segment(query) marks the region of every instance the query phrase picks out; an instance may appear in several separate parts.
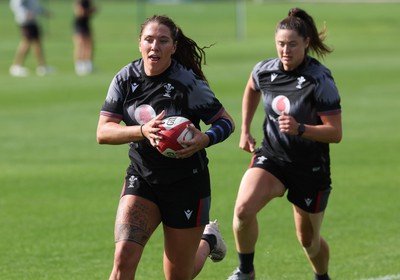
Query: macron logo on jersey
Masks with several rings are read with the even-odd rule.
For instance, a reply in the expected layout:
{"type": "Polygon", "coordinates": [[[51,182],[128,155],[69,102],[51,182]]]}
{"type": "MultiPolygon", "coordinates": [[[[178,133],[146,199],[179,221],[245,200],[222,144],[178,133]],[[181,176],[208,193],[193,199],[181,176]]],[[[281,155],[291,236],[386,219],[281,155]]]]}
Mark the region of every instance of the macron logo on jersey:
{"type": "Polygon", "coordinates": [[[271,76],[271,82],[272,82],[277,78],[278,74],[276,73],[272,73],[271,76]]]}
{"type": "Polygon", "coordinates": [[[131,85],[132,92],[136,92],[135,91],[139,85],[140,84],[134,83],[132,84],[131,85]]]}

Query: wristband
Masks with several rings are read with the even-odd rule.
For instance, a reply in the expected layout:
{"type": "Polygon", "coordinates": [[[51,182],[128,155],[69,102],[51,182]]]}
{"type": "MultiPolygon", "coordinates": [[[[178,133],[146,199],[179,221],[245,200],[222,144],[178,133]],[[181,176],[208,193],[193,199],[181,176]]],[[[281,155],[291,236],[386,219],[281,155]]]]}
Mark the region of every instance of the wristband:
{"type": "Polygon", "coordinates": [[[303,123],[300,123],[298,127],[298,131],[297,129],[298,133],[297,136],[301,137],[305,131],[305,127],[303,123]]]}
{"type": "Polygon", "coordinates": [[[223,141],[229,137],[229,136],[232,132],[232,125],[230,121],[221,117],[214,122],[212,123],[212,127],[208,129],[205,133],[209,138],[209,143],[207,147],[218,143],[223,141]]]}
{"type": "Polygon", "coordinates": [[[140,127],[140,130],[142,137],[146,138],[144,134],[143,135],[143,130],[142,129],[144,125],[143,123],[140,127]]]}

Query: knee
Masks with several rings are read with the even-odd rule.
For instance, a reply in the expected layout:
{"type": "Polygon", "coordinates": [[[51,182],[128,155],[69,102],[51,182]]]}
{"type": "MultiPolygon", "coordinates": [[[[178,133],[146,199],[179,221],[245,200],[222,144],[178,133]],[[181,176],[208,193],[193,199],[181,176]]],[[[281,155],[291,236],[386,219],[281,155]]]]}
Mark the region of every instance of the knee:
{"type": "Polygon", "coordinates": [[[126,246],[122,245],[123,246],[118,246],[115,251],[114,258],[114,266],[116,270],[121,271],[130,271],[134,273],[134,270],[135,272],[137,266],[138,260],[135,256],[134,251],[133,253],[131,249],[126,246]]]}
{"type": "Polygon", "coordinates": [[[321,242],[320,238],[313,238],[315,239],[309,238],[302,238],[304,239],[299,239],[299,241],[305,252],[309,258],[313,258],[319,254],[321,246],[321,242]]]}
{"type": "Polygon", "coordinates": [[[313,258],[317,256],[320,251],[320,243],[315,243],[308,247],[303,247],[303,248],[305,252],[308,256],[309,258],[313,258]]]}
{"type": "Polygon", "coordinates": [[[240,230],[241,229],[252,220],[256,217],[256,212],[251,209],[251,208],[244,204],[240,204],[235,206],[234,215],[234,219],[233,223],[236,230],[240,230]]]}
{"type": "Polygon", "coordinates": [[[236,219],[241,221],[245,221],[250,219],[255,215],[251,209],[245,204],[239,204],[235,206],[234,214],[236,219]]]}
{"type": "Polygon", "coordinates": [[[319,253],[321,245],[321,240],[319,236],[315,236],[311,233],[308,234],[306,233],[297,232],[297,237],[300,244],[303,248],[308,257],[312,258],[316,256],[319,253]]]}
{"type": "Polygon", "coordinates": [[[128,253],[121,249],[117,250],[116,249],[114,256],[114,263],[115,267],[116,267],[123,270],[130,264],[129,259],[130,255],[128,253]]]}

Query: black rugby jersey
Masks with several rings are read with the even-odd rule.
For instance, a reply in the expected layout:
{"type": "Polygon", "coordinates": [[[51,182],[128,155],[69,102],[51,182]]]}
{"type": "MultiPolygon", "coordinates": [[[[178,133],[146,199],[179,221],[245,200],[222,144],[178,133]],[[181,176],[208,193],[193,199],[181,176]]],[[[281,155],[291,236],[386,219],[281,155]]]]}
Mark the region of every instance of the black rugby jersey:
{"type": "Polygon", "coordinates": [[[291,135],[288,135],[280,132],[279,127],[278,118],[284,111],[295,118],[297,122],[312,125],[322,124],[320,117],[321,115],[338,114],[341,110],[339,94],[330,71],[314,58],[306,57],[305,61],[294,71],[289,72],[283,70],[282,64],[278,58],[266,60],[258,63],[254,68],[252,74],[256,89],[262,92],[263,100],[263,104],[266,115],[263,125],[264,138],[262,144],[266,149],[270,157],[289,162],[294,162],[304,164],[312,164],[324,162],[329,164],[329,144],[314,141],[291,135]]]}
{"type": "MultiPolygon", "coordinates": [[[[211,90],[206,82],[202,80],[193,73],[174,60],[172,60],[171,66],[162,74],[154,76],[145,76],[142,59],[138,59],[122,68],[112,80],[101,113],[103,115],[121,119],[128,126],[144,124],[152,119],[164,110],[166,113],[165,117],[174,116],[182,116],[190,119],[197,128],[201,130],[200,121],[208,125],[220,117],[224,110],[222,105],[211,90]]],[[[191,175],[207,168],[208,160],[204,149],[187,159],[176,159],[165,157],[146,140],[130,143],[129,156],[131,160],[130,168],[134,168],[145,179],[153,183],[169,183],[191,175]]]]}

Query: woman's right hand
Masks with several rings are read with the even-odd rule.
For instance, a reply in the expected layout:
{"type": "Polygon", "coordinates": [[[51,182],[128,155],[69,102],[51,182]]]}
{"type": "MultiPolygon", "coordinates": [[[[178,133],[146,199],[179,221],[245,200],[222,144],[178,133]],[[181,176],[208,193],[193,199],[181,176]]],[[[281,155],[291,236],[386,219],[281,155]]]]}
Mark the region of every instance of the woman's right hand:
{"type": "Polygon", "coordinates": [[[250,133],[242,133],[240,138],[240,142],[239,145],[240,149],[244,150],[248,152],[252,153],[255,151],[256,141],[252,136],[250,133]]]}
{"type": "Polygon", "coordinates": [[[157,133],[162,130],[158,126],[163,123],[162,119],[163,119],[165,115],[165,111],[162,111],[161,113],[154,118],[143,125],[141,129],[143,136],[149,140],[151,145],[154,147],[156,147],[159,140],[163,138],[157,133]]]}

